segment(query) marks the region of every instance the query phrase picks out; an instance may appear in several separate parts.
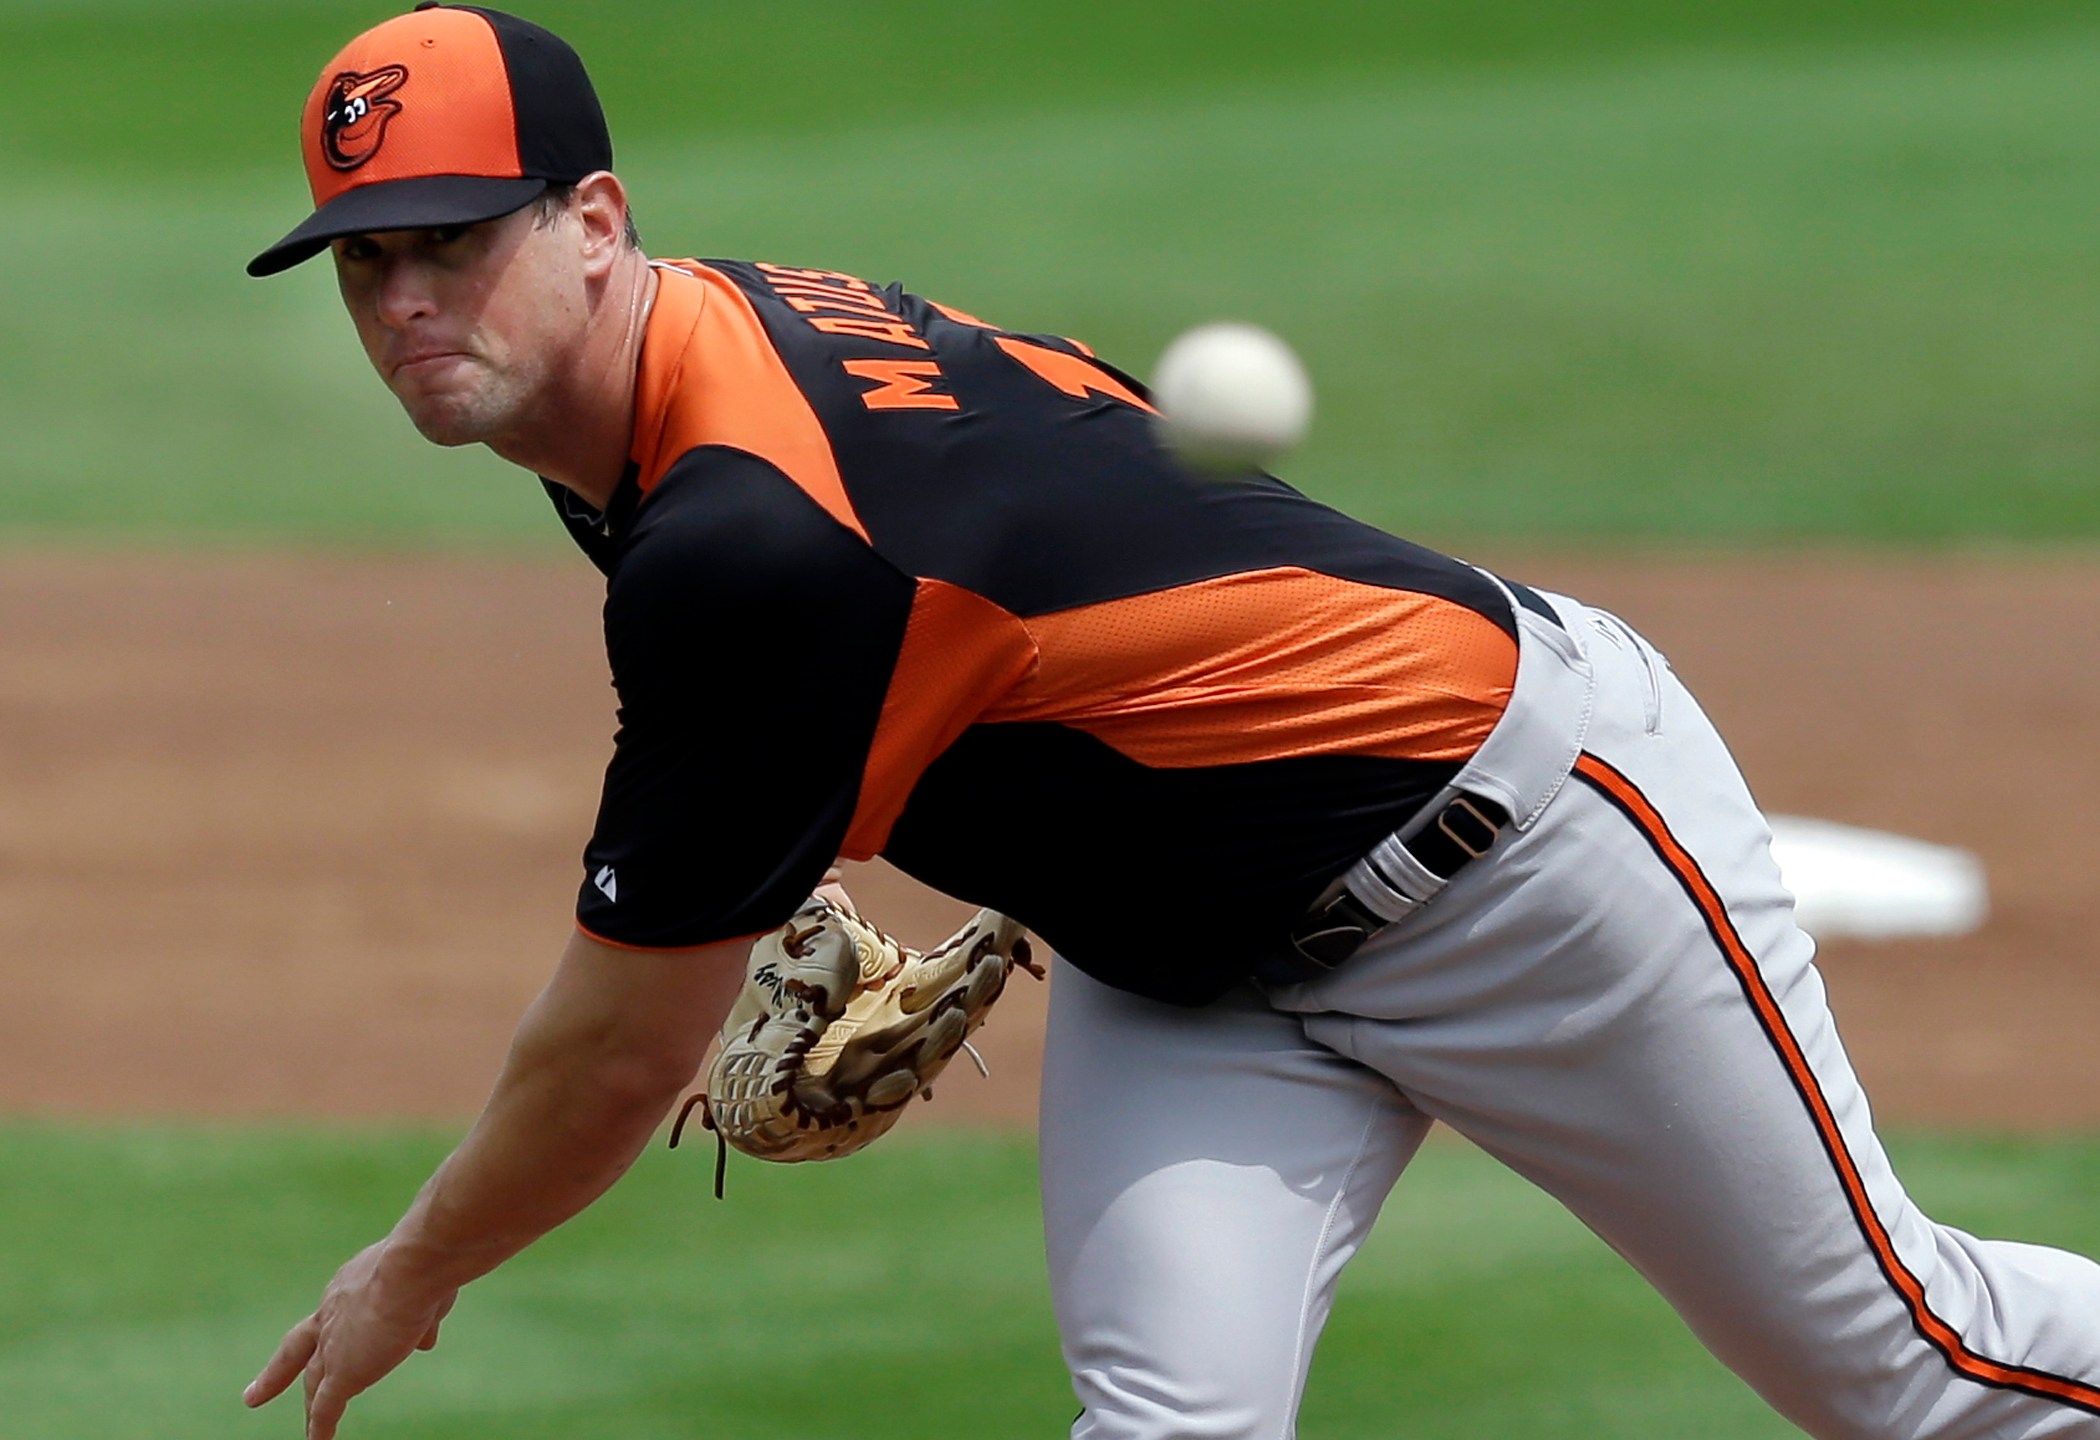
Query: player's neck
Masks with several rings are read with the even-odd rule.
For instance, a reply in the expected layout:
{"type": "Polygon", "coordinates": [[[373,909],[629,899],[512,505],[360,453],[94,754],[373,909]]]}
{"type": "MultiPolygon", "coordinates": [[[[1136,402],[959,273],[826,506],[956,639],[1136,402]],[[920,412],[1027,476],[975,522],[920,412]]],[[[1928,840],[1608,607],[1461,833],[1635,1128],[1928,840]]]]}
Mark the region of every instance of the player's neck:
{"type": "Polygon", "coordinates": [[[534,411],[534,423],[519,432],[489,440],[489,448],[504,459],[567,487],[594,508],[604,510],[627,467],[633,428],[635,382],[647,321],[658,283],[654,269],[639,252],[628,251],[608,278],[580,348],[534,411]]]}

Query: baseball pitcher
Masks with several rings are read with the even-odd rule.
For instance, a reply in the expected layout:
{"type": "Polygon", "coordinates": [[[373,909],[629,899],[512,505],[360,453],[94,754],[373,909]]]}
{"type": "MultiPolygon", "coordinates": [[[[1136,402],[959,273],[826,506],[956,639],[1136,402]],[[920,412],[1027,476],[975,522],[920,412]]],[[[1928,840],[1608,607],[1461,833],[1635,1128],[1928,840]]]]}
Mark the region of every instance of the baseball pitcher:
{"type": "Polygon", "coordinates": [[[309,1436],[332,1437],[350,1399],[437,1337],[458,1290],[592,1202],[633,1162],[729,1020],[705,1115],[753,1152],[812,1159],[865,1144],[957,1049],[1036,937],[1056,956],[1041,1124],[1044,1219],[1055,1306],[1086,1440],[1288,1436],[1335,1283],[1432,1123],[1446,1123],[1558,1198],[1648,1278],[1721,1361],[1809,1434],[1898,1440],[2100,1438],[2100,1267],[2067,1253],[1976,1239],[1933,1223],[1907,1197],[1876,1138],[1753,802],[1721,741],[1656,649],[1616,618],[1360,525],[1260,472],[1196,478],[1160,446],[1144,388],[1070,339],[1017,332],[894,287],[807,265],[645,258],[597,102],[574,52],[540,27],[476,6],[426,5],[360,35],[322,69],[300,121],[314,213],[249,266],[264,275],[327,252],[363,349],[418,431],[440,445],[481,444],[544,480],[560,520],[606,577],[605,639],[621,706],[618,736],[579,884],[578,929],[520,1029],[483,1114],[388,1235],[348,1262],[247,1391],[259,1405],[303,1379],[309,1436]],[[823,881],[835,859],[877,857],[988,910],[926,957],[896,948],[823,881]]]}

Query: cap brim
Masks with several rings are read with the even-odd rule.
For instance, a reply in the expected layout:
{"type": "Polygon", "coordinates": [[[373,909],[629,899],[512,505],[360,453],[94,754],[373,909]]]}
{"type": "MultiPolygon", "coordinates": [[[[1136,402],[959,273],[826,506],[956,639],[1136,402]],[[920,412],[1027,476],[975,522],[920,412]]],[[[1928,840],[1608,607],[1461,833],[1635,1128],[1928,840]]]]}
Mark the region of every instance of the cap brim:
{"type": "Polygon", "coordinates": [[[246,265],[248,275],[261,278],[288,269],[320,253],[332,239],[354,234],[480,223],[514,212],[543,193],[551,183],[544,179],[441,175],[399,179],[352,188],[317,209],[304,223],[246,265]]]}

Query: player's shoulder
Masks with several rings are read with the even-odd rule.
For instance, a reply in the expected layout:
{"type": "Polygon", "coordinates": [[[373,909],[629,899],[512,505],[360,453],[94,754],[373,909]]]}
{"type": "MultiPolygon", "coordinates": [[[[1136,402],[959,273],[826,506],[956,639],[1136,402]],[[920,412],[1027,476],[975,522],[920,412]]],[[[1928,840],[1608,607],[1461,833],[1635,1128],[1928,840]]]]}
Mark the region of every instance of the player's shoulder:
{"type": "Polygon", "coordinates": [[[686,451],[671,464],[637,508],[630,525],[625,559],[684,553],[704,555],[731,571],[791,561],[812,553],[866,548],[866,543],[838,521],[769,459],[734,446],[708,443],[686,451]]]}
{"type": "Polygon", "coordinates": [[[888,568],[861,537],[835,519],[772,463],[743,449],[709,444],[686,452],[673,463],[636,508],[611,573],[609,607],[658,602],[700,602],[710,597],[751,596],[789,587],[817,585],[845,587],[882,577],[888,568]]]}

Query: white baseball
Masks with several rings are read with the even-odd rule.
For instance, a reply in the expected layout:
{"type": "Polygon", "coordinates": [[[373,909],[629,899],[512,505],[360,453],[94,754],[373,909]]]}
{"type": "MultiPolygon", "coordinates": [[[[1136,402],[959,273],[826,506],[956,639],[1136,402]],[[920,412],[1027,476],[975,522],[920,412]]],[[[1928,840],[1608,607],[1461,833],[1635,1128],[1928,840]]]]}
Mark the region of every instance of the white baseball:
{"type": "Polygon", "coordinates": [[[1161,437],[1190,467],[1213,472],[1266,466],[1298,445],[1306,433],[1312,415],[1313,391],[1304,367],[1290,347],[1270,331],[1247,323],[1219,322],[1195,327],[1174,340],[1160,356],[1151,385],[1161,437]]]}

